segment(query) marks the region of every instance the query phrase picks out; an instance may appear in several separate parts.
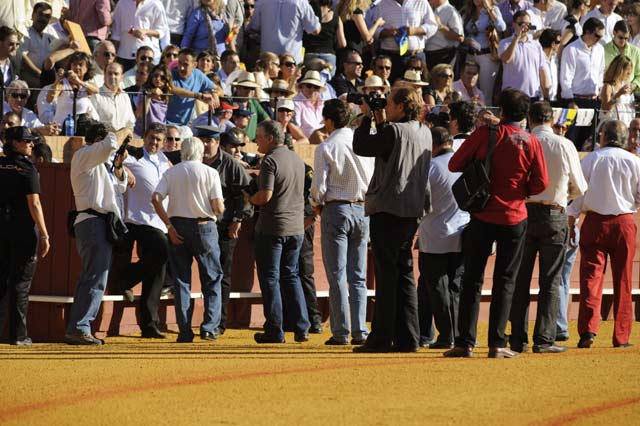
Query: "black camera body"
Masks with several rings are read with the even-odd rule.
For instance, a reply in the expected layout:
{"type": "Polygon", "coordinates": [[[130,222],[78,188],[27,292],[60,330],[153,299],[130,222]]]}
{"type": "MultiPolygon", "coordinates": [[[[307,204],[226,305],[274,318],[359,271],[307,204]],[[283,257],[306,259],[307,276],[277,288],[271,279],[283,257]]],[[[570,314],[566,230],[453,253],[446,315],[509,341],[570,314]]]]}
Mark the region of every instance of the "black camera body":
{"type": "Polygon", "coordinates": [[[387,104],[387,100],[379,94],[375,92],[370,94],[352,93],[347,94],[347,102],[355,104],[360,105],[365,101],[372,110],[381,110],[385,108],[387,104]]]}

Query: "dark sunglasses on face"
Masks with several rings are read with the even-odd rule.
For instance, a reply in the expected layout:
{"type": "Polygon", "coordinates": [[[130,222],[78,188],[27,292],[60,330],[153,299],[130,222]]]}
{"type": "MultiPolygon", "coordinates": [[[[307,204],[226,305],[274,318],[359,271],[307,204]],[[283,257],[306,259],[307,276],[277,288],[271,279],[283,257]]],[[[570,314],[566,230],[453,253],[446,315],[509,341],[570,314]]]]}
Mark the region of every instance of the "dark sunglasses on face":
{"type": "Polygon", "coordinates": [[[11,97],[15,99],[26,99],[28,98],[27,94],[16,93],[12,93],[14,94],[11,94],[11,97]]]}
{"type": "Polygon", "coordinates": [[[444,78],[453,78],[453,74],[439,74],[439,77],[444,78]]]}
{"type": "Polygon", "coordinates": [[[152,78],[159,78],[163,80],[166,80],[166,78],[164,74],[154,74],[153,73],[152,78]]]}
{"type": "Polygon", "coordinates": [[[381,70],[385,70],[387,71],[391,70],[391,66],[384,66],[380,65],[376,67],[381,70]]]}
{"type": "Polygon", "coordinates": [[[295,67],[296,65],[296,63],[294,62],[290,62],[288,61],[281,64],[287,67],[295,67]]]}
{"type": "Polygon", "coordinates": [[[166,141],[176,141],[176,142],[181,140],[181,138],[179,137],[169,137],[169,135],[166,139],[168,140],[166,141]]]}

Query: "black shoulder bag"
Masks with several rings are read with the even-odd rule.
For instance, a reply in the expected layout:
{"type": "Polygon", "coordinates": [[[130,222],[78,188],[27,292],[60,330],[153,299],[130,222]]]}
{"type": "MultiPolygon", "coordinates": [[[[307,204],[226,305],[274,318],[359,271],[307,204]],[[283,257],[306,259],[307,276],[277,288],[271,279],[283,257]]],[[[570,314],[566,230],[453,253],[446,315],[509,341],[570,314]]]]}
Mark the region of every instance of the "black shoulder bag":
{"type": "Polygon", "coordinates": [[[461,175],[452,186],[452,191],[458,205],[461,210],[471,213],[477,213],[482,211],[485,207],[490,197],[490,173],[491,161],[496,141],[496,134],[497,128],[492,125],[489,126],[490,132],[488,149],[486,157],[484,161],[473,159],[471,163],[466,167],[461,175]]]}

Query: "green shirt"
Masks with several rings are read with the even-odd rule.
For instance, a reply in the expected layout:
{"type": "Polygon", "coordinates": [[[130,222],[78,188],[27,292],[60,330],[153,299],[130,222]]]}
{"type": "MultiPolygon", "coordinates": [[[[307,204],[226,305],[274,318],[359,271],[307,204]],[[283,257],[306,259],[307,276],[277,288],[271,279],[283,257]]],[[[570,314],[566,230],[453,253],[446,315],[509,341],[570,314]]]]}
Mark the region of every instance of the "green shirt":
{"type": "MultiPolygon", "coordinates": [[[[633,65],[633,69],[631,83],[636,84],[636,92],[640,92],[640,49],[627,42],[624,51],[624,55],[630,58],[633,65]]],[[[620,54],[617,46],[611,41],[605,45],[604,49],[605,53],[605,70],[607,69],[614,58],[620,54]]]]}
{"type": "Polygon", "coordinates": [[[254,99],[248,99],[247,110],[254,113],[250,116],[248,126],[246,130],[247,135],[251,141],[255,141],[256,132],[258,123],[271,118],[269,115],[260,104],[258,100],[254,99]]]}

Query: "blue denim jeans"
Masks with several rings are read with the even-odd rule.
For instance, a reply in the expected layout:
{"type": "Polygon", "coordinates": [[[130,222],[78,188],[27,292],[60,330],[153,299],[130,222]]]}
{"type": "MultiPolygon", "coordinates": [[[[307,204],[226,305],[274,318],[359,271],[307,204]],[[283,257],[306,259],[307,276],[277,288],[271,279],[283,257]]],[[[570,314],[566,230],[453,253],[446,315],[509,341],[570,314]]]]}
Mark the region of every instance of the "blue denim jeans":
{"type": "Polygon", "coordinates": [[[106,239],[106,222],[103,218],[91,217],[75,225],[76,245],[82,264],[82,269],[76,287],[73,304],[71,308],[67,329],[68,334],[80,332],[85,333],[91,333],[91,323],[97,316],[106,286],[111,262],[112,246],[106,239]]]}
{"type": "Polygon", "coordinates": [[[213,333],[220,323],[221,311],[221,282],[223,274],[220,262],[220,254],[217,229],[215,222],[196,219],[171,217],[171,222],[177,232],[185,239],[181,245],[170,244],[169,259],[174,276],[176,317],[179,328],[180,334],[187,336],[193,336],[191,325],[193,306],[190,295],[191,291],[191,268],[194,257],[196,259],[204,302],[204,315],[200,330],[213,333]]]}
{"type": "Polygon", "coordinates": [[[329,203],[323,207],[321,229],[322,257],[329,286],[330,318],[331,329],[334,339],[347,342],[350,332],[353,338],[360,339],[366,338],[369,331],[366,325],[367,290],[366,283],[367,253],[367,246],[369,235],[369,220],[364,214],[364,205],[350,203],[329,203]]]}
{"type": "Polygon", "coordinates": [[[306,304],[298,272],[298,258],[304,235],[284,236],[269,235],[257,233],[255,237],[254,246],[257,272],[262,294],[265,320],[264,332],[271,337],[278,339],[284,339],[283,320],[283,305],[280,287],[290,303],[290,313],[295,333],[300,334],[306,334],[310,325],[306,304]]]}
{"type": "Polygon", "coordinates": [[[559,308],[556,323],[556,337],[569,337],[568,310],[568,306],[570,299],[570,278],[579,249],[580,232],[578,227],[576,226],[575,230],[576,234],[575,241],[575,248],[568,244],[567,243],[565,258],[562,268],[559,296],[559,308]]]}

